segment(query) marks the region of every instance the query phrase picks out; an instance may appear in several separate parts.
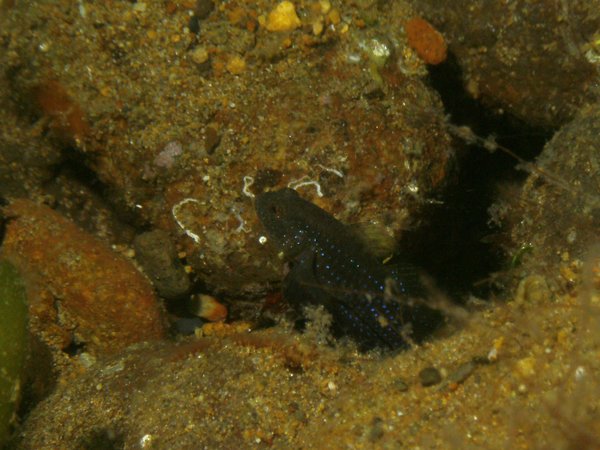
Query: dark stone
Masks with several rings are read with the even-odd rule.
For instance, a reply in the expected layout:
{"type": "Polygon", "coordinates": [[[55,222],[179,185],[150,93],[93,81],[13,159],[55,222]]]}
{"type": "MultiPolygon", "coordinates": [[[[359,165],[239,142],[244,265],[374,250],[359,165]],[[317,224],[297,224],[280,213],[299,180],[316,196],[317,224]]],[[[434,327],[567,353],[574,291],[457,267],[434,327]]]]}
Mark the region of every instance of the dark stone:
{"type": "Polygon", "coordinates": [[[198,16],[194,15],[193,14],[190,18],[188,25],[189,31],[194,34],[195,34],[199,33],[200,29],[200,25],[198,16]]]}
{"type": "Polygon", "coordinates": [[[403,380],[401,379],[397,379],[394,384],[395,388],[399,390],[400,392],[404,392],[408,391],[409,387],[407,383],[403,380]]]}
{"type": "Polygon", "coordinates": [[[427,387],[435,385],[441,382],[442,378],[441,374],[440,374],[439,370],[433,367],[428,367],[420,371],[419,376],[420,381],[422,386],[427,387]]]}
{"type": "Polygon", "coordinates": [[[470,361],[461,365],[453,372],[448,376],[448,382],[453,383],[459,384],[465,381],[471,374],[477,366],[476,362],[470,361]]]}
{"type": "Polygon", "coordinates": [[[204,139],[205,149],[208,154],[214,153],[215,149],[219,145],[221,137],[220,136],[215,128],[209,125],[206,129],[204,139]]]}
{"type": "Polygon", "coordinates": [[[134,241],[134,246],[136,253],[136,258],[144,270],[145,274],[150,278],[161,297],[168,299],[176,299],[186,294],[190,288],[190,281],[182,265],[177,256],[177,252],[167,233],[161,230],[155,230],[138,235],[134,241]]]}
{"type": "Polygon", "coordinates": [[[383,424],[383,420],[379,417],[375,417],[373,420],[368,434],[368,438],[370,442],[375,442],[379,440],[383,437],[384,433],[383,424]]]}
{"type": "Polygon", "coordinates": [[[196,6],[194,10],[194,13],[196,17],[201,20],[206,19],[211,13],[214,9],[214,2],[211,0],[199,0],[196,2],[196,6]]]}
{"type": "Polygon", "coordinates": [[[202,319],[197,317],[191,318],[179,318],[173,322],[172,326],[172,330],[175,334],[184,335],[193,335],[196,329],[201,327],[205,323],[202,319]]]}

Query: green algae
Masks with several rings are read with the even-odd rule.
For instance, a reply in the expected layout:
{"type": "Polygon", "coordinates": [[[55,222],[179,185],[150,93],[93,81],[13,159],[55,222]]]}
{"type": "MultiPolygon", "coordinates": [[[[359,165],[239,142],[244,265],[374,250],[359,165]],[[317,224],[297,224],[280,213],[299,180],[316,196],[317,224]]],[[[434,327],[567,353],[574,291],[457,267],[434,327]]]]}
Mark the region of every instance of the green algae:
{"type": "Polygon", "coordinates": [[[16,406],[18,401],[27,343],[27,309],[25,289],[22,279],[17,270],[9,263],[5,261],[0,261],[0,446],[4,443],[10,435],[10,428],[16,406]]]}

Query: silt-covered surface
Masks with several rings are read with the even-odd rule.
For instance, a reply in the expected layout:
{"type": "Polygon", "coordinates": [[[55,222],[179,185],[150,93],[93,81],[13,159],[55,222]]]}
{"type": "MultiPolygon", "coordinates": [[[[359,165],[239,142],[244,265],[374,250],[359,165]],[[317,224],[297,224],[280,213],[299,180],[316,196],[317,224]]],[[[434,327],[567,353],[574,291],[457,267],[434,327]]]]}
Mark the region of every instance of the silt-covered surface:
{"type": "Polygon", "coordinates": [[[297,338],[280,328],[249,333],[241,327],[221,336],[193,338],[174,344],[146,345],[129,350],[117,358],[98,362],[73,382],[62,385],[33,411],[20,435],[19,447],[26,449],[74,448],[106,441],[118,448],[412,448],[592,448],[598,445],[598,383],[593,374],[599,370],[598,297],[585,290],[550,300],[546,286],[527,280],[513,302],[486,308],[472,315],[452,334],[396,355],[360,354],[348,346],[333,348],[317,345],[312,337],[297,338]],[[429,386],[421,379],[423,369],[434,367],[442,374],[442,382],[429,386]]]}

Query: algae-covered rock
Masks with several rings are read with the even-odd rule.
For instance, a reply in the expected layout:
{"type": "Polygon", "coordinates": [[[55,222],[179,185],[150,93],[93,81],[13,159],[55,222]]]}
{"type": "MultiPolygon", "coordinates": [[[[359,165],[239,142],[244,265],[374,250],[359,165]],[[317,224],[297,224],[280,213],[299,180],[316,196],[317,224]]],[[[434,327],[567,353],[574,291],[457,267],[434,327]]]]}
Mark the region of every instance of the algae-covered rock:
{"type": "Polygon", "coordinates": [[[545,146],[518,196],[509,197],[494,207],[493,212],[509,229],[512,242],[507,248],[514,265],[519,267],[518,278],[533,274],[547,273],[557,269],[561,272],[560,282],[551,282],[551,288],[558,288],[562,283],[571,284],[576,280],[573,271],[578,271],[592,248],[597,245],[600,226],[600,185],[597,180],[600,163],[598,136],[600,129],[600,102],[581,109],[573,120],[561,128],[545,146]]]}
{"type": "Polygon", "coordinates": [[[15,268],[9,263],[5,261],[0,261],[0,445],[6,440],[9,434],[11,421],[19,395],[22,370],[26,353],[27,335],[27,307],[25,297],[25,290],[20,276],[15,268]]]}

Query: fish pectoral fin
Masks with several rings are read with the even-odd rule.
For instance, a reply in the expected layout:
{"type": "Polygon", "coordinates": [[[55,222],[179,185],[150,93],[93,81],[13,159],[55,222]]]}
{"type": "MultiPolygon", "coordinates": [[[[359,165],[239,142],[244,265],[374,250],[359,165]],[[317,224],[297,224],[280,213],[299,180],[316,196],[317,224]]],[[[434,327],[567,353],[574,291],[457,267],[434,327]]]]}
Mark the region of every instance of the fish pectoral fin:
{"type": "Polygon", "coordinates": [[[319,288],[319,285],[315,276],[314,269],[315,255],[313,249],[305,249],[293,260],[291,269],[285,278],[283,284],[283,293],[285,298],[291,303],[297,306],[305,306],[309,304],[324,304],[322,296],[323,290],[319,288]]]}

